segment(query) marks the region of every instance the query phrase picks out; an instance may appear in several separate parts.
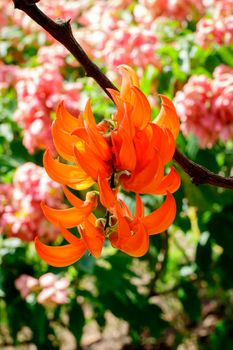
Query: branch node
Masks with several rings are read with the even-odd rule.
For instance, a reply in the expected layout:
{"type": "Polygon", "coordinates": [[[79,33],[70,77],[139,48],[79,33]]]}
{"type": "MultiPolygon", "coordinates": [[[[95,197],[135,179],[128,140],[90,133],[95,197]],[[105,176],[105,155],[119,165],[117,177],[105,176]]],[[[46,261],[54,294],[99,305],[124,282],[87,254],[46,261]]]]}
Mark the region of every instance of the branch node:
{"type": "Polygon", "coordinates": [[[56,24],[62,27],[65,27],[70,28],[70,23],[71,19],[65,20],[61,18],[57,18],[55,21],[56,24]]]}

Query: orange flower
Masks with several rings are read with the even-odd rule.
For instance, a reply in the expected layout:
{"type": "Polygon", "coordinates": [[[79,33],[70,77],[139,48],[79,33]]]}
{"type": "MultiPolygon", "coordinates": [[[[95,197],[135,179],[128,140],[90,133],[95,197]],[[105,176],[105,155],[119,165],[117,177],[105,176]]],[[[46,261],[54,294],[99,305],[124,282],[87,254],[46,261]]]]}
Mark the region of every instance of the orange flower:
{"type": "Polygon", "coordinates": [[[174,220],[176,212],[176,204],[173,196],[168,191],[166,200],[157,210],[146,216],[144,216],[144,207],[139,194],[136,194],[136,201],[135,216],[132,215],[129,209],[124,202],[115,200],[113,204],[113,192],[105,180],[99,179],[100,186],[100,199],[103,205],[104,201],[107,208],[111,207],[110,211],[116,219],[116,224],[108,229],[109,239],[113,247],[117,248],[132,256],[137,257],[144,255],[148,251],[149,243],[149,235],[157,234],[162,232],[170,226],[174,220]]]}
{"type": "Polygon", "coordinates": [[[176,208],[175,201],[171,193],[175,192],[180,186],[180,178],[174,167],[165,175],[165,165],[172,160],[175,149],[175,140],[179,131],[179,120],[173,103],[165,96],[161,95],[162,105],[157,119],[153,122],[151,108],[146,96],[140,91],[138,78],[135,73],[130,67],[123,65],[119,67],[122,76],[122,83],[120,92],[108,89],[116,105],[116,111],[111,120],[105,120],[96,125],[89,99],[86,105],[84,113],[77,118],[73,117],[65,108],[63,102],[58,106],[57,117],[52,126],[52,132],[55,146],[58,153],[67,163],[57,159],[53,159],[47,150],[44,155],[44,166],[51,178],[61,184],[77,190],[86,190],[95,184],[98,186],[101,204],[107,209],[106,217],[98,220],[93,213],[97,204],[97,194],[89,191],[84,202],[79,199],[65,187],[65,195],[73,207],[61,210],[49,208],[42,202],[42,208],[47,219],[55,225],[60,226],[62,236],[70,243],[62,247],[46,246],[36,238],[36,248],[38,253],[46,262],[55,266],[66,266],[79,259],[88,250],[94,257],[100,257],[105,238],[109,238],[112,245],[132,256],[142,256],[147,252],[149,244],[149,235],[160,233],[169,227],[175,218],[176,208]],[[144,217],[144,208],[139,193],[166,195],[166,199],[160,208],[144,217]],[[118,200],[118,193],[121,185],[126,191],[132,191],[136,193],[136,207],[134,217],[123,202],[118,200]],[[76,226],[79,233],[80,238],[70,233],[67,229],[76,226]]]}

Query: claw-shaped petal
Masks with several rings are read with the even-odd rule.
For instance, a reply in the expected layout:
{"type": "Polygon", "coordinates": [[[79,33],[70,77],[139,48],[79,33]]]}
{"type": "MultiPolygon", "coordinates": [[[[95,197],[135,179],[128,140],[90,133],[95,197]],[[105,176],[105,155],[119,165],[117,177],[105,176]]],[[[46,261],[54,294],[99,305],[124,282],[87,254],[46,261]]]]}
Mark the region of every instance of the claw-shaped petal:
{"type": "Polygon", "coordinates": [[[85,221],[84,226],[83,224],[81,229],[81,226],[79,229],[82,237],[87,247],[90,252],[95,258],[99,258],[101,254],[105,238],[103,231],[100,228],[96,227],[89,219],[85,221]]]}
{"type": "Polygon", "coordinates": [[[174,154],[175,148],[175,142],[174,137],[170,130],[164,127],[160,127],[153,123],[148,124],[150,125],[152,132],[152,136],[151,143],[159,152],[164,164],[168,163],[172,158],[174,154]]]}
{"type": "Polygon", "coordinates": [[[72,245],[74,244],[70,244],[62,246],[50,246],[46,245],[40,241],[38,237],[36,237],[35,240],[35,246],[37,253],[40,257],[43,260],[48,264],[53,266],[56,267],[63,267],[68,266],[74,263],[80,259],[84,254],[86,251],[86,245],[84,241],[80,240],[78,244],[72,245]]]}
{"type": "Polygon", "coordinates": [[[63,100],[58,106],[57,108],[56,115],[57,120],[60,125],[60,128],[64,130],[69,133],[70,133],[76,128],[83,126],[83,122],[82,118],[79,117],[77,118],[71,115],[65,107],[64,102],[63,100]]]}
{"type": "Polygon", "coordinates": [[[121,86],[120,97],[125,101],[130,103],[132,102],[131,89],[134,85],[135,86],[139,88],[139,80],[135,72],[130,66],[126,65],[120,65],[118,68],[122,76],[122,81],[121,86]]]}
{"type": "Polygon", "coordinates": [[[136,168],[134,172],[133,170],[129,176],[124,174],[120,176],[120,180],[122,185],[124,189],[128,191],[132,191],[140,193],[147,193],[147,189],[150,188],[150,183],[154,186],[158,185],[163,177],[164,171],[163,164],[160,157],[158,152],[154,149],[154,156],[142,170],[139,171],[138,172],[136,168]],[[146,192],[145,190],[146,187],[146,192]]]}
{"type": "Polygon", "coordinates": [[[48,150],[44,153],[43,162],[44,166],[48,174],[53,180],[62,184],[67,185],[78,190],[83,190],[91,187],[94,183],[93,179],[87,175],[85,171],[81,167],[60,163],[59,161],[55,160],[51,157],[50,153],[48,150]]]}
{"type": "Polygon", "coordinates": [[[114,232],[110,235],[109,239],[113,247],[117,248],[121,250],[131,256],[135,257],[139,257],[144,255],[148,251],[149,243],[149,237],[144,226],[143,226],[142,222],[138,222],[134,229],[135,230],[131,230],[130,225],[126,218],[120,214],[119,210],[117,210],[118,226],[118,231],[114,232]]]}
{"type": "Polygon", "coordinates": [[[77,141],[77,137],[72,135],[60,127],[56,119],[52,124],[51,131],[52,131],[53,141],[56,149],[60,156],[65,159],[71,162],[75,162],[75,158],[73,154],[73,146],[77,141]]]}
{"type": "Polygon", "coordinates": [[[144,129],[151,120],[152,118],[152,114],[150,105],[146,97],[138,88],[134,86],[131,90],[132,98],[132,102],[133,108],[131,114],[131,116],[134,126],[140,129],[144,129]]]}
{"type": "Polygon", "coordinates": [[[171,167],[170,172],[166,175],[164,177],[161,182],[157,187],[158,188],[151,188],[151,191],[147,191],[149,192],[147,193],[160,195],[164,195],[168,192],[173,193],[178,190],[178,189],[180,186],[180,181],[181,183],[180,177],[178,173],[174,167],[171,167]]]}
{"type": "Polygon", "coordinates": [[[75,207],[66,209],[55,209],[48,207],[45,203],[41,202],[41,207],[46,218],[52,223],[57,226],[62,225],[66,228],[70,228],[78,225],[82,223],[85,219],[87,217],[91,214],[92,210],[94,210],[96,203],[92,202],[88,202],[88,203],[83,202],[83,205],[78,208],[75,207]]]}
{"type": "Polygon", "coordinates": [[[179,119],[174,106],[171,100],[167,97],[163,95],[158,95],[161,97],[162,103],[161,109],[159,114],[156,119],[155,122],[158,126],[163,126],[169,129],[172,133],[175,139],[178,136],[180,125],[179,119]]]}
{"type": "Polygon", "coordinates": [[[112,156],[110,147],[109,146],[106,139],[105,138],[99,131],[96,124],[95,119],[93,115],[90,103],[90,100],[88,100],[85,108],[84,115],[87,125],[86,129],[89,137],[89,145],[92,149],[96,151],[96,152],[104,161],[108,161],[111,157],[112,156]]]}
{"type": "Polygon", "coordinates": [[[111,189],[107,179],[101,176],[99,176],[98,179],[98,183],[100,194],[100,199],[101,203],[104,207],[109,208],[109,209],[114,207],[116,201],[116,197],[112,189],[111,189]]]}
{"type": "Polygon", "coordinates": [[[105,177],[109,177],[111,174],[111,165],[105,162],[95,153],[92,150],[86,143],[85,145],[85,150],[81,151],[75,147],[74,148],[74,154],[77,162],[91,178],[97,181],[99,173],[100,174],[101,174],[105,177]]]}
{"type": "Polygon", "coordinates": [[[142,219],[142,223],[143,223],[146,229],[149,234],[155,234],[163,232],[165,230],[171,225],[175,218],[176,212],[176,203],[174,198],[169,192],[165,201],[165,202],[157,209],[153,212],[142,219]]]}
{"type": "Polygon", "coordinates": [[[80,241],[81,241],[83,240],[77,237],[69,231],[63,226],[60,223],[59,227],[62,235],[68,243],[72,244],[73,245],[78,245],[78,246],[80,245],[80,241]]]}

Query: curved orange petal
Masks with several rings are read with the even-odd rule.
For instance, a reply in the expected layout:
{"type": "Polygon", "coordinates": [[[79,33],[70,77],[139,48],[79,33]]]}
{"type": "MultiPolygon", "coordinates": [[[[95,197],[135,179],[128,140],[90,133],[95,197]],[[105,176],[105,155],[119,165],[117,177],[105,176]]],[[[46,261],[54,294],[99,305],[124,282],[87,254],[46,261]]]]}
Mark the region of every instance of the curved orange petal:
{"type": "Polygon", "coordinates": [[[142,222],[144,225],[149,234],[155,234],[160,233],[167,229],[173,222],[175,218],[176,212],[176,203],[174,198],[168,191],[167,197],[164,203],[157,209],[153,212],[142,219],[142,222]]]}
{"type": "Polygon", "coordinates": [[[77,141],[77,137],[76,136],[72,136],[67,132],[60,127],[56,119],[52,124],[51,131],[52,131],[53,141],[56,149],[60,156],[67,160],[73,163],[75,159],[73,153],[73,143],[74,145],[77,141]]]}
{"type": "Polygon", "coordinates": [[[78,245],[78,246],[80,245],[80,241],[84,242],[83,241],[82,239],[77,237],[69,231],[63,226],[60,223],[59,227],[62,235],[67,241],[69,243],[73,245],[78,245]]]}
{"type": "Polygon", "coordinates": [[[122,76],[122,80],[120,93],[120,97],[125,101],[130,103],[132,102],[131,93],[131,87],[135,86],[138,87],[139,87],[139,80],[135,72],[130,66],[126,65],[119,65],[118,68],[122,76]]]}
{"type": "Polygon", "coordinates": [[[107,89],[111,96],[116,106],[117,110],[114,115],[113,118],[113,119],[117,121],[118,125],[121,121],[122,117],[124,113],[125,106],[124,105],[124,101],[122,101],[120,97],[120,93],[117,91],[113,89],[107,88],[109,89],[107,89]]]}
{"type": "Polygon", "coordinates": [[[173,193],[178,190],[179,187],[181,182],[179,174],[174,167],[171,167],[170,172],[166,175],[164,177],[158,187],[154,189],[154,190],[150,192],[151,194],[164,195],[168,192],[173,193]]]}
{"type": "Polygon", "coordinates": [[[111,244],[114,248],[118,248],[117,244],[118,240],[118,233],[117,231],[113,231],[113,233],[112,231],[109,237],[109,240],[111,244]]]}
{"type": "Polygon", "coordinates": [[[105,238],[103,231],[93,225],[89,219],[87,220],[86,220],[84,224],[84,228],[80,231],[82,237],[85,242],[87,247],[90,252],[95,258],[99,258],[101,254],[105,238]]]}
{"type": "Polygon", "coordinates": [[[98,182],[100,197],[100,201],[102,205],[106,208],[113,208],[115,204],[116,200],[116,197],[113,191],[110,187],[109,183],[107,179],[101,176],[98,177],[98,182]]]}
{"type": "Polygon", "coordinates": [[[121,214],[123,216],[128,217],[128,218],[133,220],[133,216],[125,202],[123,200],[119,200],[120,204],[121,205],[115,203],[114,213],[115,213],[117,209],[121,214]]]}
{"type": "Polygon", "coordinates": [[[45,204],[42,201],[41,206],[41,207],[46,218],[52,223],[57,226],[62,225],[66,228],[70,228],[76,226],[80,224],[84,221],[86,217],[90,215],[93,209],[94,209],[95,203],[91,202],[88,203],[83,205],[83,207],[78,208],[74,207],[66,209],[54,209],[49,207],[45,204]]]}
{"type": "Polygon", "coordinates": [[[174,154],[175,150],[175,140],[173,135],[170,130],[164,127],[161,127],[153,123],[148,124],[150,125],[152,132],[152,136],[151,143],[158,150],[160,154],[164,164],[168,163],[172,158],[174,154]]]}
{"type": "Polygon", "coordinates": [[[140,218],[144,217],[144,206],[139,194],[137,192],[136,195],[136,201],[135,216],[136,218],[140,218]]]}
{"type": "Polygon", "coordinates": [[[167,97],[163,95],[159,95],[162,101],[162,104],[160,112],[155,121],[155,123],[159,126],[163,126],[167,128],[171,131],[175,138],[177,137],[179,132],[180,126],[180,122],[174,106],[171,100],[167,97]]]}
{"type": "Polygon", "coordinates": [[[90,100],[88,100],[84,111],[84,116],[86,120],[87,126],[86,130],[89,136],[89,145],[92,149],[96,151],[98,155],[102,156],[101,157],[104,161],[108,161],[111,157],[112,156],[110,147],[109,146],[106,139],[105,138],[99,131],[96,124],[95,119],[93,115],[91,107],[90,100]]]}
{"type": "Polygon", "coordinates": [[[109,177],[111,173],[111,168],[110,164],[107,163],[102,160],[97,154],[92,151],[90,147],[86,144],[85,145],[85,150],[81,151],[74,146],[74,154],[76,158],[77,162],[91,178],[92,177],[95,181],[97,181],[99,173],[105,177],[109,177]]]}
{"type": "Polygon", "coordinates": [[[56,112],[56,116],[57,120],[59,123],[61,128],[65,130],[66,132],[70,133],[76,128],[83,126],[83,122],[82,118],[79,117],[77,118],[71,115],[65,107],[64,102],[63,100],[58,106],[56,112]]]}
{"type": "Polygon", "coordinates": [[[51,157],[50,153],[48,150],[44,153],[43,160],[43,164],[49,176],[55,181],[60,183],[64,185],[74,186],[76,190],[81,190],[86,189],[92,186],[94,182],[93,179],[88,176],[83,169],[78,166],[76,166],[60,163],[59,161],[55,160],[51,157]]]}
{"type": "Polygon", "coordinates": [[[80,139],[88,143],[88,139],[89,140],[87,131],[85,127],[79,127],[75,129],[74,129],[71,134],[71,135],[76,136],[80,139]]]}
{"type": "Polygon", "coordinates": [[[149,248],[149,236],[143,224],[139,223],[137,228],[132,236],[126,240],[122,242],[120,249],[129,255],[135,257],[140,257],[146,254],[149,248]]]}
{"type": "Polygon", "coordinates": [[[144,129],[151,120],[152,118],[152,113],[150,105],[146,97],[138,88],[134,86],[134,87],[131,88],[132,100],[133,108],[130,115],[134,125],[138,128],[140,129],[144,129]]]}
{"type": "Polygon", "coordinates": [[[128,191],[132,191],[140,193],[147,193],[147,187],[149,192],[150,184],[152,183],[156,183],[158,184],[161,180],[163,176],[164,171],[163,164],[160,157],[159,153],[155,150],[154,151],[154,156],[142,170],[138,171],[136,169],[132,172],[130,176],[124,174],[120,176],[120,181],[123,188],[128,191]]]}
{"type": "Polygon", "coordinates": [[[35,246],[37,253],[40,257],[43,260],[48,264],[57,267],[64,267],[72,264],[80,259],[84,254],[86,250],[86,246],[84,242],[80,239],[79,245],[74,245],[70,244],[62,246],[48,246],[43,243],[41,243],[37,236],[35,239],[35,246]]]}
{"type": "MultiPolygon", "coordinates": [[[[116,211],[118,220],[118,228],[117,232],[111,233],[109,239],[113,247],[117,248],[131,256],[138,257],[142,256],[148,251],[149,243],[149,237],[144,226],[142,222],[138,222],[134,227],[133,232],[130,228],[130,224],[124,216],[122,215],[121,210],[118,203],[116,207],[116,211]]],[[[141,207],[140,210],[141,212],[141,207]]]]}
{"type": "Polygon", "coordinates": [[[120,144],[120,147],[119,154],[114,156],[118,159],[120,166],[120,170],[127,170],[131,171],[131,170],[135,169],[136,163],[136,152],[135,147],[133,141],[134,134],[135,132],[134,127],[127,113],[125,113],[122,119],[117,131],[114,133],[117,133],[118,137],[118,145],[120,144]],[[122,142],[119,142],[119,137],[121,141],[122,142]]]}
{"type": "Polygon", "coordinates": [[[84,201],[83,201],[80,199],[70,191],[69,191],[67,187],[64,186],[63,189],[64,192],[66,197],[70,203],[72,205],[77,208],[79,208],[84,205],[84,201]]]}
{"type": "Polygon", "coordinates": [[[123,242],[131,237],[131,230],[129,224],[129,223],[126,219],[122,214],[122,208],[121,208],[119,203],[116,203],[115,207],[117,219],[118,219],[118,239],[115,243],[115,244],[117,247],[117,248],[121,249],[123,242]]]}

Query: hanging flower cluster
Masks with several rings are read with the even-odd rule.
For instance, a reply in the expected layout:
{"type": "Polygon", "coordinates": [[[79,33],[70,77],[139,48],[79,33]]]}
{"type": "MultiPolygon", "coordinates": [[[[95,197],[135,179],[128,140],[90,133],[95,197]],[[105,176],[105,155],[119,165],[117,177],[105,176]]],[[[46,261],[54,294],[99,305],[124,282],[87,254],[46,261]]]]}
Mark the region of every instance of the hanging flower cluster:
{"type": "Polygon", "coordinates": [[[65,109],[63,103],[58,106],[57,117],[52,126],[52,132],[55,146],[61,157],[75,165],[65,164],[53,159],[47,150],[44,156],[44,166],[47,172],[52,179],[64,185],[64,193],[73,207],[61,210],[53,209],[42,203],[43,212],[49,221],[60,228],[62,234],[69,244],[61,246],[47,246],[36,237],[35,244],[38,255],[49,264],[55,266],[66,266],[80,259],[87,250],[98,259],[100,255],[105,239],[108,238],[112,246],[134,257],[140,257],[148,251],[149,243],[149,235],[160,233],[167,229],[174,220],[176,212],[176,203],[171,193],[177,190],[180,184],[180,177],[173,167],[167,175],[164,174],[164,167],[172,158],[175,148],[175,140],[179,131],[179,120],[172,102],[166,96],[161,96],[162,102],[162,107],[156,122],[152,123],[151,109],[147,99],[139,89],[139,81],[134,71],[129,66],[120,66],[120,71],[122,75],[122,84],[120,93],[114,90],[108,89],[118,109],[111,120],[104,120],[97,125],[88,100],[83,116],[75,118],[65,109]],[[144,216],[144,207],[139,194],[153,194],[166,195],[166,199],[160,208],[148,215],[144,216]],[[124,190],[136,192],[136,206],[134,216],[127,206],[118,196],[120,185],[124,190]],[[95,191],[87,192],[85,201],[79,200],[66,186],[78,190],[84,190],[95,184],[98,185],[99,194],[95,191]],[[93,213],[98,203],[98,195],[101,203],[107,210],[105,218],[97,218],[93,213]],[[80,235],[79,238],[66,229],[76,227],[80,235]]]}

